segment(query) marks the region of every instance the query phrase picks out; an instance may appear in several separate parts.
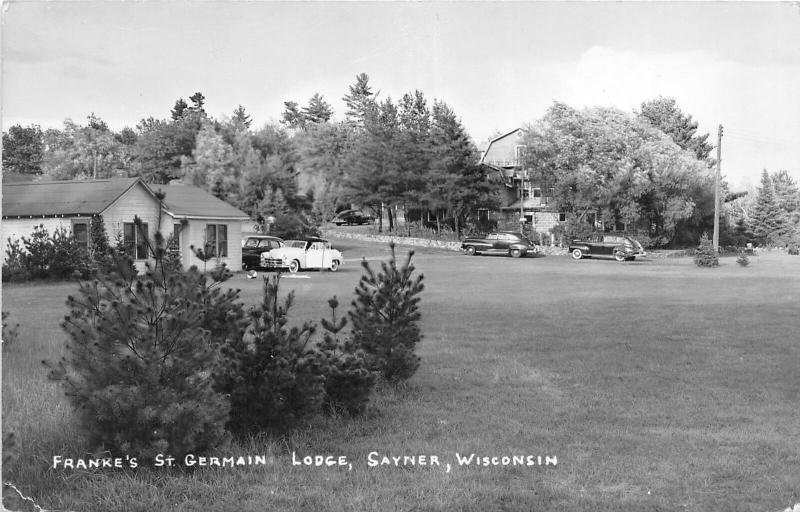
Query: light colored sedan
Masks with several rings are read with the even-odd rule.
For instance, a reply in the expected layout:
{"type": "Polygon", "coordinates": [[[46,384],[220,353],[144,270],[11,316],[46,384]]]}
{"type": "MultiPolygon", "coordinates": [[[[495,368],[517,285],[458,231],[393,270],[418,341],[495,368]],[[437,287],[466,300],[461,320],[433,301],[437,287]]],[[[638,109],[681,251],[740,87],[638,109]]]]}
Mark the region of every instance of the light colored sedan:
{"type": "Polygon", "coordinates": [[[269,269],[287,270],[291,273],[295,273],[301,270],[312,269],[326,269],[336,272],[344,261],[341,252],[332,248],[329,241],[317,238],[308,238],[301,240],[287,240],[283,246],[262,254],[261,259],[262,266],[269,269]]]}

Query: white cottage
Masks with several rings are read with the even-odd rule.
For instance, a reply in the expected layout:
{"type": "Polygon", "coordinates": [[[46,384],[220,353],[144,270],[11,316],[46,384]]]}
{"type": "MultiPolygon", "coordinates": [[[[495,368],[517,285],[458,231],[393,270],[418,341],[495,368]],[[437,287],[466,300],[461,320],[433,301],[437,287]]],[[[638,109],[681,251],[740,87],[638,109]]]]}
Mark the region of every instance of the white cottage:
{"type": "Polygon", "coordinates": [[[149,257],[142,239],[160,229],[164,236],[174,235],[178,243],[182,263],[187,267],[195,264],[202,268],[203,262],[195,256],[189,247],[203,248],[235,271],[241,269],[241,225],[249,218],[247,214],[200,189],[186,185],[147,185],[139,178],[83,181],[62,181],[4,184],[2,203],[2,240],[4,257],[8,238],[16,239],[30,236],[36,226],[43,225],[50,233],[62,226],[69,230],[86,248],[90,244],[89,225],[93,216],[98,215],[103,217],[109,240],[112,244],[122,241],[140,269],[149,257]],[[143,229],[138,231],[133,224],[135,215],[142,219],[143,229]],[[161,203],[157,198],[155,192],[160,190],[167,194],[161,203]]]}

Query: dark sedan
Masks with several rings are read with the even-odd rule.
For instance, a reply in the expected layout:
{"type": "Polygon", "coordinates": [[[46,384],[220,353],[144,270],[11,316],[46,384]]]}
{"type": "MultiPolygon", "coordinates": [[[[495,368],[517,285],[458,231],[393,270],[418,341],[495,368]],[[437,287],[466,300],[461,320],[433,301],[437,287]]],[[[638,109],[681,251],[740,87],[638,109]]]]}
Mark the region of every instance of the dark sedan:
{"type": "Polygon", "coordinates": [[[633,261],[638,256],[645,256],[646,254],[641,244],[637,241],[627,236],[609,235],[598,235],[586,240],[573,240],[569,247],[569,251],[574,259],[581,259],[587,257],[612,257],[619,261],[633,261]]]}
{"type": "Polygon", "coordinates": [[[349,225],[354,224],[360,225],[373,223],[374,218],[368,215],[359,210],[354,210],[345,210],[338,213],[331,221],[333,223],[338,226],[345,224],[349,225]]]}
{"type": "Polygon", "coordinates": [[[539,251],[539,247],[532,242],[520,232],[492,232],[481,238],[468,238],[463,241],[461,247],[465,254],[472,255],[483,253],[492,254],[506,254],[515,258],[523,256],[530,252],[534,254],[539,251]]]}
{"type": "Polygon", "coordinates": [[[261,267],[261,254],[283,246],[284,244],[283,240],[277,237],[262,235],[255,235],[244,238],[242,246],[242,270],[256,269],[261,267]]]}

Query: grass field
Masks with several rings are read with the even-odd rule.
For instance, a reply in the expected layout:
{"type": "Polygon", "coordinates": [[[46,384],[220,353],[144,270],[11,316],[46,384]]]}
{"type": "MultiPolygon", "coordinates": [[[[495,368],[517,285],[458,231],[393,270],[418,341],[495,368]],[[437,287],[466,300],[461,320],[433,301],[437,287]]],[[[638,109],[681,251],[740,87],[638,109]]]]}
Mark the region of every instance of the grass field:
{"type": "MultiPolygon", "coordinates": [[[[318,419],[286,439],[256,438],[218,450],[218,456],[267,454],[267,465],[238,468],[152,468],[93,471],[51,469],[52,456],[89,457],[60,389],[48,380],[39,360],[59,356],[65,337],[58,325],[65,312],[64,300],[75,284],[10,285],[3,288],[3,307],[20,326],[20,340],[3,352],[3,427],[17,435],[16,461],[2,475],[46,508],[87,511],[220,510],[376,510],[779,511],[800,500],[800,257],[761,255],[744,269],[727,257],[717,269],[697,269],[688,258],[624,263],[551,257],[537,258],[471,257],[427,250],[415,255],[417,269],[424,273],[422,367],[406,388],[379,388],[365,417],[318,419]],[[458,466],[455,453],[494,457],[521,455],[558,457],[556,466],[458,466]],[[369,452],[392,455],[437,455],[442,466],[368,467],[369,452]],[[292,454],[346,456],[353,468],[292,466],[292,454]]],[[[339,273],[311,273],[282,281],[283,291],[296,290],[293,319],[317,319],[326,314],[326,300],[334,294],[347,306],[360,273],[357,262],[349,262],[339,273]]],[[[386,248],[342,241],[345,258],[380,258],[386,248]]],[[[259,299],[260,281],[237,276],[232,283],[250,305],[259,299]]]]}

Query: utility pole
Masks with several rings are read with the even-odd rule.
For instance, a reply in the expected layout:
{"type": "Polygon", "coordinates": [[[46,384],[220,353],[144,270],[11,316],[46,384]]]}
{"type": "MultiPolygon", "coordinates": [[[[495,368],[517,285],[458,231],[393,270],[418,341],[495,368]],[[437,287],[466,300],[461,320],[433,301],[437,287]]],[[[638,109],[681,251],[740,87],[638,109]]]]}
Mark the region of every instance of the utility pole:
{"type": "Polygon", "coordinates": [[[718,130],[717,157],[715,179],[715,199],[714,220],[713,245],[714,253],[718,255],[719,249],[719,228],[720,206],[720,187],[721,165],[721,143],[723,132],[723,127],[720,123],[718,130]]]}
{"type": "Polygon", "coordinates": [[[526,221],[524,212],[525,190],[525,184],[528,177],[527,174],[527,170],[520,169],[520,233],[524,234],[524,226],[526,221]]]}

